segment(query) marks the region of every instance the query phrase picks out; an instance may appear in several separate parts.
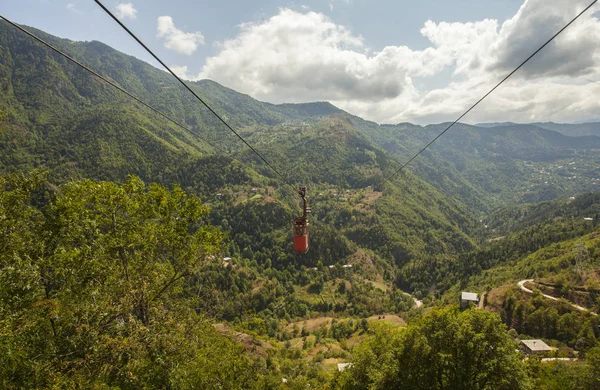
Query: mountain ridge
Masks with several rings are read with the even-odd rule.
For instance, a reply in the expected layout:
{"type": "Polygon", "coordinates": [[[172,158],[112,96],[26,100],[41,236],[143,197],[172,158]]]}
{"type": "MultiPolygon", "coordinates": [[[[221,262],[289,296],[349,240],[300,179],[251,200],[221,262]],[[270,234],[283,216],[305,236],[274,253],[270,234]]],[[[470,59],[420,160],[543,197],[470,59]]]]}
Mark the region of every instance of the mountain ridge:
{"type": "Polygon", "coordinates": [[[518,388],[530,388],[527,376],[560,375],[564,371],[545,369],[515,353],[515,338],[544,338],[552,347],[575,348],[580,355],[593,352],[600,334],[600,320],[513,290],[515,281],[534,276],[570,298],[585,294],[585,305],[598,304],[600,192],[578,195],[598,188],[600,175],[597,137],[570,137],[533,125],[509,125],[492,130],[460,123],[390,181],[383,181],[448,125],[382,125],[356,117],[325,102],[272,105],[207,80],[189,84],[285,177],[281,180],[166,73],[100,43],[81,43],[49,38],[226,151],[217,153],[211,146],[136,104],[56,55],[0,25],[0,114],[7,113],[0,135],[0,237],[0,297],[3,319],[0,323],[0,386],[8,388],[55,388],[70,385],[82,388],[337,388],[355,374],[355,384],[365,385],[364,374],[380,377],[382,360],[391,371],[400,366],[409,377],[443,371],[423,366],[430,360],[463,362],[463,356],[484,356],[476,363],[451,368],[461,374],[486,369],[491,345],[501,345],[493,354],[519,371],[518,388]],[[299,212],[294,186],[307,184],[310,213],[310,250],[304,254],[294,253],[292,222],[299,212]],[[485,310],[458,311],[458,295],[465,290],[481,293],[485,310]],[[354,368],[338,374],[339,362],[354,362],[354,368]]]}

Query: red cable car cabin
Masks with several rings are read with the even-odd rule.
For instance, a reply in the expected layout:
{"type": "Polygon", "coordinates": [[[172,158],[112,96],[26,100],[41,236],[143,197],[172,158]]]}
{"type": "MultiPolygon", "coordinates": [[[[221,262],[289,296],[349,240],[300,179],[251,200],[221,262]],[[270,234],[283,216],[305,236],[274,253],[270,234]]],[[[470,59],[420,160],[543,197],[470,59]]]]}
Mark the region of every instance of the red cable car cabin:
{"type": "Polygon", "coordinates": [[[298,253],[306,253],[309,248],[309,226],[307,216],[311,209],[307,208],[306,195],[306,187],[301,187],[299,193],[302,198],[303,202],[303,216],[295,218],[294,223],[294,251],[298,253]]]}
{"type": "Polygon", "coordinates": [[[302,217],[295,218],[295,220],[294,248],[295,252],[304,253],[308,251],[309,238],[308,235],[308,222],[306,218],[302,217]]]}

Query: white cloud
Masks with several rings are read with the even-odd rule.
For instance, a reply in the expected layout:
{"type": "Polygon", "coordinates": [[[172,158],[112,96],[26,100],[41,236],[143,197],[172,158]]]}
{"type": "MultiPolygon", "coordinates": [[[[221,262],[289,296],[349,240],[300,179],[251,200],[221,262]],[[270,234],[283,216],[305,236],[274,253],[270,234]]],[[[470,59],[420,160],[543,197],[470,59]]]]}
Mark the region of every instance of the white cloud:
{"type": "Polygon", "coordinates": [[[350,99],[360,95],[364,100],[373,102],[401,95],[410,82],[406,77],[406,69],[397,63],[387,50],[374,57],[367,56],[362,37],[354,35],[344,27],[335,24],[322,14],[310,12],[304,14],[285,9],[262,24],[243,24],[239,37],[222,43],[220,54],[208,59],[200,77],[207,78],[230,85],[259,98],[278,101],[330,100],[336,101],[350,99]]]}
{"type": "MultiPolygon", "coordinates": [[[[494,48],[497,62],[491,65],[506,71],[515,67],[550,37],[563,27],[586,6],[589,0],[576,0],[568,2],[561,0],[531,0],[525,2],[516,15],[512,19],[505,22],[499,34],[499,38],[494,48]]],[[[561,37],[553,42],[532,61],[532,66],[528,66],[525,70],[526,75],[536,77],[555,75],[578,75],[589,72],[598,65],[597,61],[600,38],[600,27],[596,18],[591,17],[592,12],[568,28],[561,37]]]]}
{"type": "Polygon", "coordinates": [[[66,7],[67,9],[71,9],[75,8],[75,4],[73,3],[68,3],[66,7]]]}
{"type": "MultiPolygon", "coordinates": [[[[324,14],[281,9],[278,14],[260,23],[243,23],[237,37],[220,43],[218,53],[208,59],[200,74],[193,78],[183,66],[180,70],[190,79],[209,78],[259,99],[277,103],[327,100],[352,113],[380,122],[397,122],[406,121],[429,122],[453,120],[581,10],[588,0],[526,0],[514,17],[501,24],[491,19],[466,23],[426,22],[420,33],[429,40],[430,46],[422,50],[414,50],[405,46],[389,46],[379,51],[371,51],[362,37],[335,23],[324,14]],[[449,70],[452,77],[444,87],[429,90],[415,85],[427,85],[428,77],[445,75],[449,70]]],[[[591,83],[587,79],[600,80],[600,20],[590,12],[572,26],[464,120],[471,122],[490,120],[528,121],[532,120],[577,121],[600,119],[600,99],[590,99],[599,94],[600,85],[591,83]]]]}
{"type": "Polygon", "coordinates": [[[189,33],[184,32],[176,28],[172,18],[169,16],[160,16],[157,21],[158,22],[157,31],[157,37],[163,39],[165,47],[180,54],[191,55],[196,51],[199,45],[203,45],[205,40],[203,35],[199,32],[189,33]]]}
{"type": "Polygon", "coordinates": [[[190,80],[194,78],[193,76],[189,74],[187,66],[182,66],[172,65],[174,66],[170,66],[170,69],[179,77],[185,80],[190,80]]]}
{"type": "Polygon", "coordinates": [[[136,19],[137,15],[137,11],[132,3],[120,3],[116,6],[117,12],[116,14],[119,19],[131,18],[129,19],[136,19]]]}

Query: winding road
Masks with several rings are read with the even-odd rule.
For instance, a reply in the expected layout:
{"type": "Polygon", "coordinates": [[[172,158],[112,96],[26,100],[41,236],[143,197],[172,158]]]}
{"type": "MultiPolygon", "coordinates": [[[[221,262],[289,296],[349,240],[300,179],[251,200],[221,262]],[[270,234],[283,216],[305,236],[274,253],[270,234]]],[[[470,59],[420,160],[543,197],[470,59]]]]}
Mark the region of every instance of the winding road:
{"type": "Polygon", "coordinates": [[[423,302],[422,300],[419,300],[410,294],[406,292],[401,292],[405,295],[413,299],[414,302],[416,307],[418,308],[422,307],[424,303],[423,302]]]}
{"type": "MultiPolygon", "coordinates": [[[[520,289],[525,292],[531,294],[534,292],[523,285],[529,282],[534,282],[534,279],[525,279],[527,280],[522,280],[517,283],[520,289]]],[[[567,303],[576,309],[582,311],[587,311],[591,313],[592,315],[597,316],[597,314],[593,312],[592,312],[588,309],[571,302],[565,300],[566,304],[567,303]]],[[[542,296],[548,299],[555,301],[559,301],[559,298],[554,297],[550,295],[542,293],[542,296]]]]}

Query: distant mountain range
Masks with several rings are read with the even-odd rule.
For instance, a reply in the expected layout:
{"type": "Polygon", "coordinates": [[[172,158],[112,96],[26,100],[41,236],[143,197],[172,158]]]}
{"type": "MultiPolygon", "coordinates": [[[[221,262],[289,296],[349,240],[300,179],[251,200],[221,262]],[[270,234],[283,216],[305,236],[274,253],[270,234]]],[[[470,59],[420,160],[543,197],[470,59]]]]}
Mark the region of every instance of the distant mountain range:
{"type": "MultiPolygon", "coordinates": [[[[555,131],[568,136],[600,136],[600,122],[585,123],[577,124],[562,124],[550,122],[546,122],[544,123],[530,123],[529,125],[536,126],[545,129],[555,131]]],[[[489,128],[520,125],[512,122],[504,122],[500,123],[496,122],[497,123],[480,123],[475,126],[489,128]]]]}
{"type": "MultiPolygon", "coordinates": [[[[560,276],[570,284],[560,282],[562,292],[575,282],[575,252],[585,256],[582,245],[589,246],[589,265],[600,264],[598,220],[600,216],[600,124],[565,125],[550,123],[516,124],[510,122],[478,125],[457,124],[401,172],[398,168],[439,134],[448,124],[421,126],[408,123],[382,125],[354,116],[326,102],[279,104],[264,103],[207,79],[188,84],[277,169],[278,176],[166,73],[99,42],[74,42],[29,29],[178,121],[190,131],[172,124],[23,34],[0,21],[0,118],[0,172],[4,185],[0,192],[12,219],[0,215],[0,221],[11,242],[0,255],[10,267],[0,268],[7,307],[33,307],[10,317],[14,327],[3,329],[5,335],[26,331],[29,337],[13,336],[0,355],[0,371],[11,372],[13,361],[23,366],[38,364],[18,375],[34,378],[55,359],[76,359],[73,364],[54,364],[53,386],[67,382],[74,366],[94,378],[86,363],[96,356],[110,356],[115,346],[125,345],[106,367],[132,366],[131,354],[148,350],[147,343],[161,345],[165,353],[146,354],[133,377],[159,377],[154,367],[184,377],[204,372],[210,384],[226,363],[238,360],[242,349],[201,355],[199,359],[215,361],[214,371],[194,364],[180,372],[162,358],[189,344],[170,330],[177,328],[199,343],[193,326],[180,326],[178,322],[149,321],[157,333],[133,324],[131,315],[108,316],[103,308],[121,305],[126,299],[96,299],[105,289],[103,275],[111,275],[111,285],[145,299],[127,277],[128,267],[121,254],[135,260],[137,269],[162,278],[156,289],[185,277],[168,303],[154,303],[164,312],[186,307],[185,318],[200,312],[223,329],[234,323],[233,337],[254,353],[262,350],[270,363],[257,360],[252,366],[282,375],[294,371],[352,357],[352,346],[370,336],[372,323],[409,311],[414,301],[406,292],[430,307],[410,312],[411,321],[433,306],[457,303],[460,291],[488,292],[485,305],[496,305],[504,323],[532,337],[554,337],[572,347],[578,345],[583,325],[592,327],[592,321],[561,311],[564,329],[580,326],[573,336],[546,334],[515,320],[524,309],[532,312],[527,321],[560,324],[557,310],[540,308],[536,299],[499,301],[519,279],[560,276]],[[207,264],[190,273],[161,267],[145,271],[148,257],[177,265],[183,257],[203,259],[203,247],[192,246],[185,256],[174,257],[165,249],[189,243],[176,237],[197,234],[207,221],[223,233],[223,244],[207,264]],[[293,252],[292,221],[298,214],[297,186],[307,184],[310,214],[310,251],[301,255],[293,252]],[[172,197],[157,189],[146,193],[138,180],[119,187],[130,175],[198,196],[200,201],[184,201],[185,195],[175,190],[172,197]],[[180,223],[178,215],[201,205],[208,206],[200,221],[180,223]],[[49,340],[62,340],[62,350],[40,342],[41,328],[49,340]],[[69,197],[45,210],[42,206],[68,191],[69,197]],[[38,181],[43,182],[30,200],[24,194],[38,181]],[[33,284],[39,284],[36,301],[28,299],[33,284]],[[68,325],[52,335],[54,321],[68,325]],[[36,347],[24,354],[23,340],[36,347]],[[72,295],[66,306],[55,298],[72,295]],[[52,284],[33,271],[52,276],[52,284]],[[352,333],[357,335],[352,344],[344,342],[352,333]],[[90,335],[101,341],[88,345],[90,335]],[[110,330],[120,337],[103,337],[110,330]],[[83,308],[97,314],[82,316],[83,308]],[[129,337],[133,328],[142,336],[129,337]],[[117,182],[98,184],[87,180],[117,182]]],[[[152,388],[179,387],[172,382],[152,388]]],[[[232,372],[232,381],[237,381],[240,371],[232,372]]],[[[460,315],[482,314],[478,309],[460,315]]],[[[273,388],[284,383],[277,376],[273,388]]],[[[222,237],[207,230],[207,237],[222,237]]],[[[90,381],[80,388],[94,387],[90,381]]]]}
{"type": "MultiPolygon", "coordinates": [[[[58,38],[31,28],[37,34],[110,78],[219,147],[217,151],[200,139],[139,108],[129,99],[54,53],[49,51],[3,23],[0,27],[0,79],[5,92],[0,100],[0,109],[6,111],[13,126],[0,136],[0,169],[4,171],[27,170],[37,166],[48,166],[58,182],[75,177],[91,177],[115,180],[133,172],[148,180],[175,180],[188,165],[195,166],[196,159],[227,151],[231,157],[252,162],[260,174],[271,178],[273,173],[259,163],[246,147],[178,85],[171,76],[133,57],[119,52],[100,42],[75,42],[58,38]]],[[[498,206],[549,200],[599,189],[600,123],[570,125],[549,123],[519,124],[505,122],[475,125],[458,124],[441,138],[408,168],[420,178],[475,211],[484,213],[498,206]]],[[[405,161],[440,132],[446,124],[419,126],[408,123],[381,125],[356,117],[326,102],[276,105],[259,101],[209,80],[190,83],[194,90],[242,134],[299,182],[357,186],[372,180],[371,170],[392,174],[394,167],[405,161]],[[377,154],[378,165],[365,170],[356,164],[357,150],[377,154]],[[342,164],[337,158],[349,159],[342,164]]]]}

